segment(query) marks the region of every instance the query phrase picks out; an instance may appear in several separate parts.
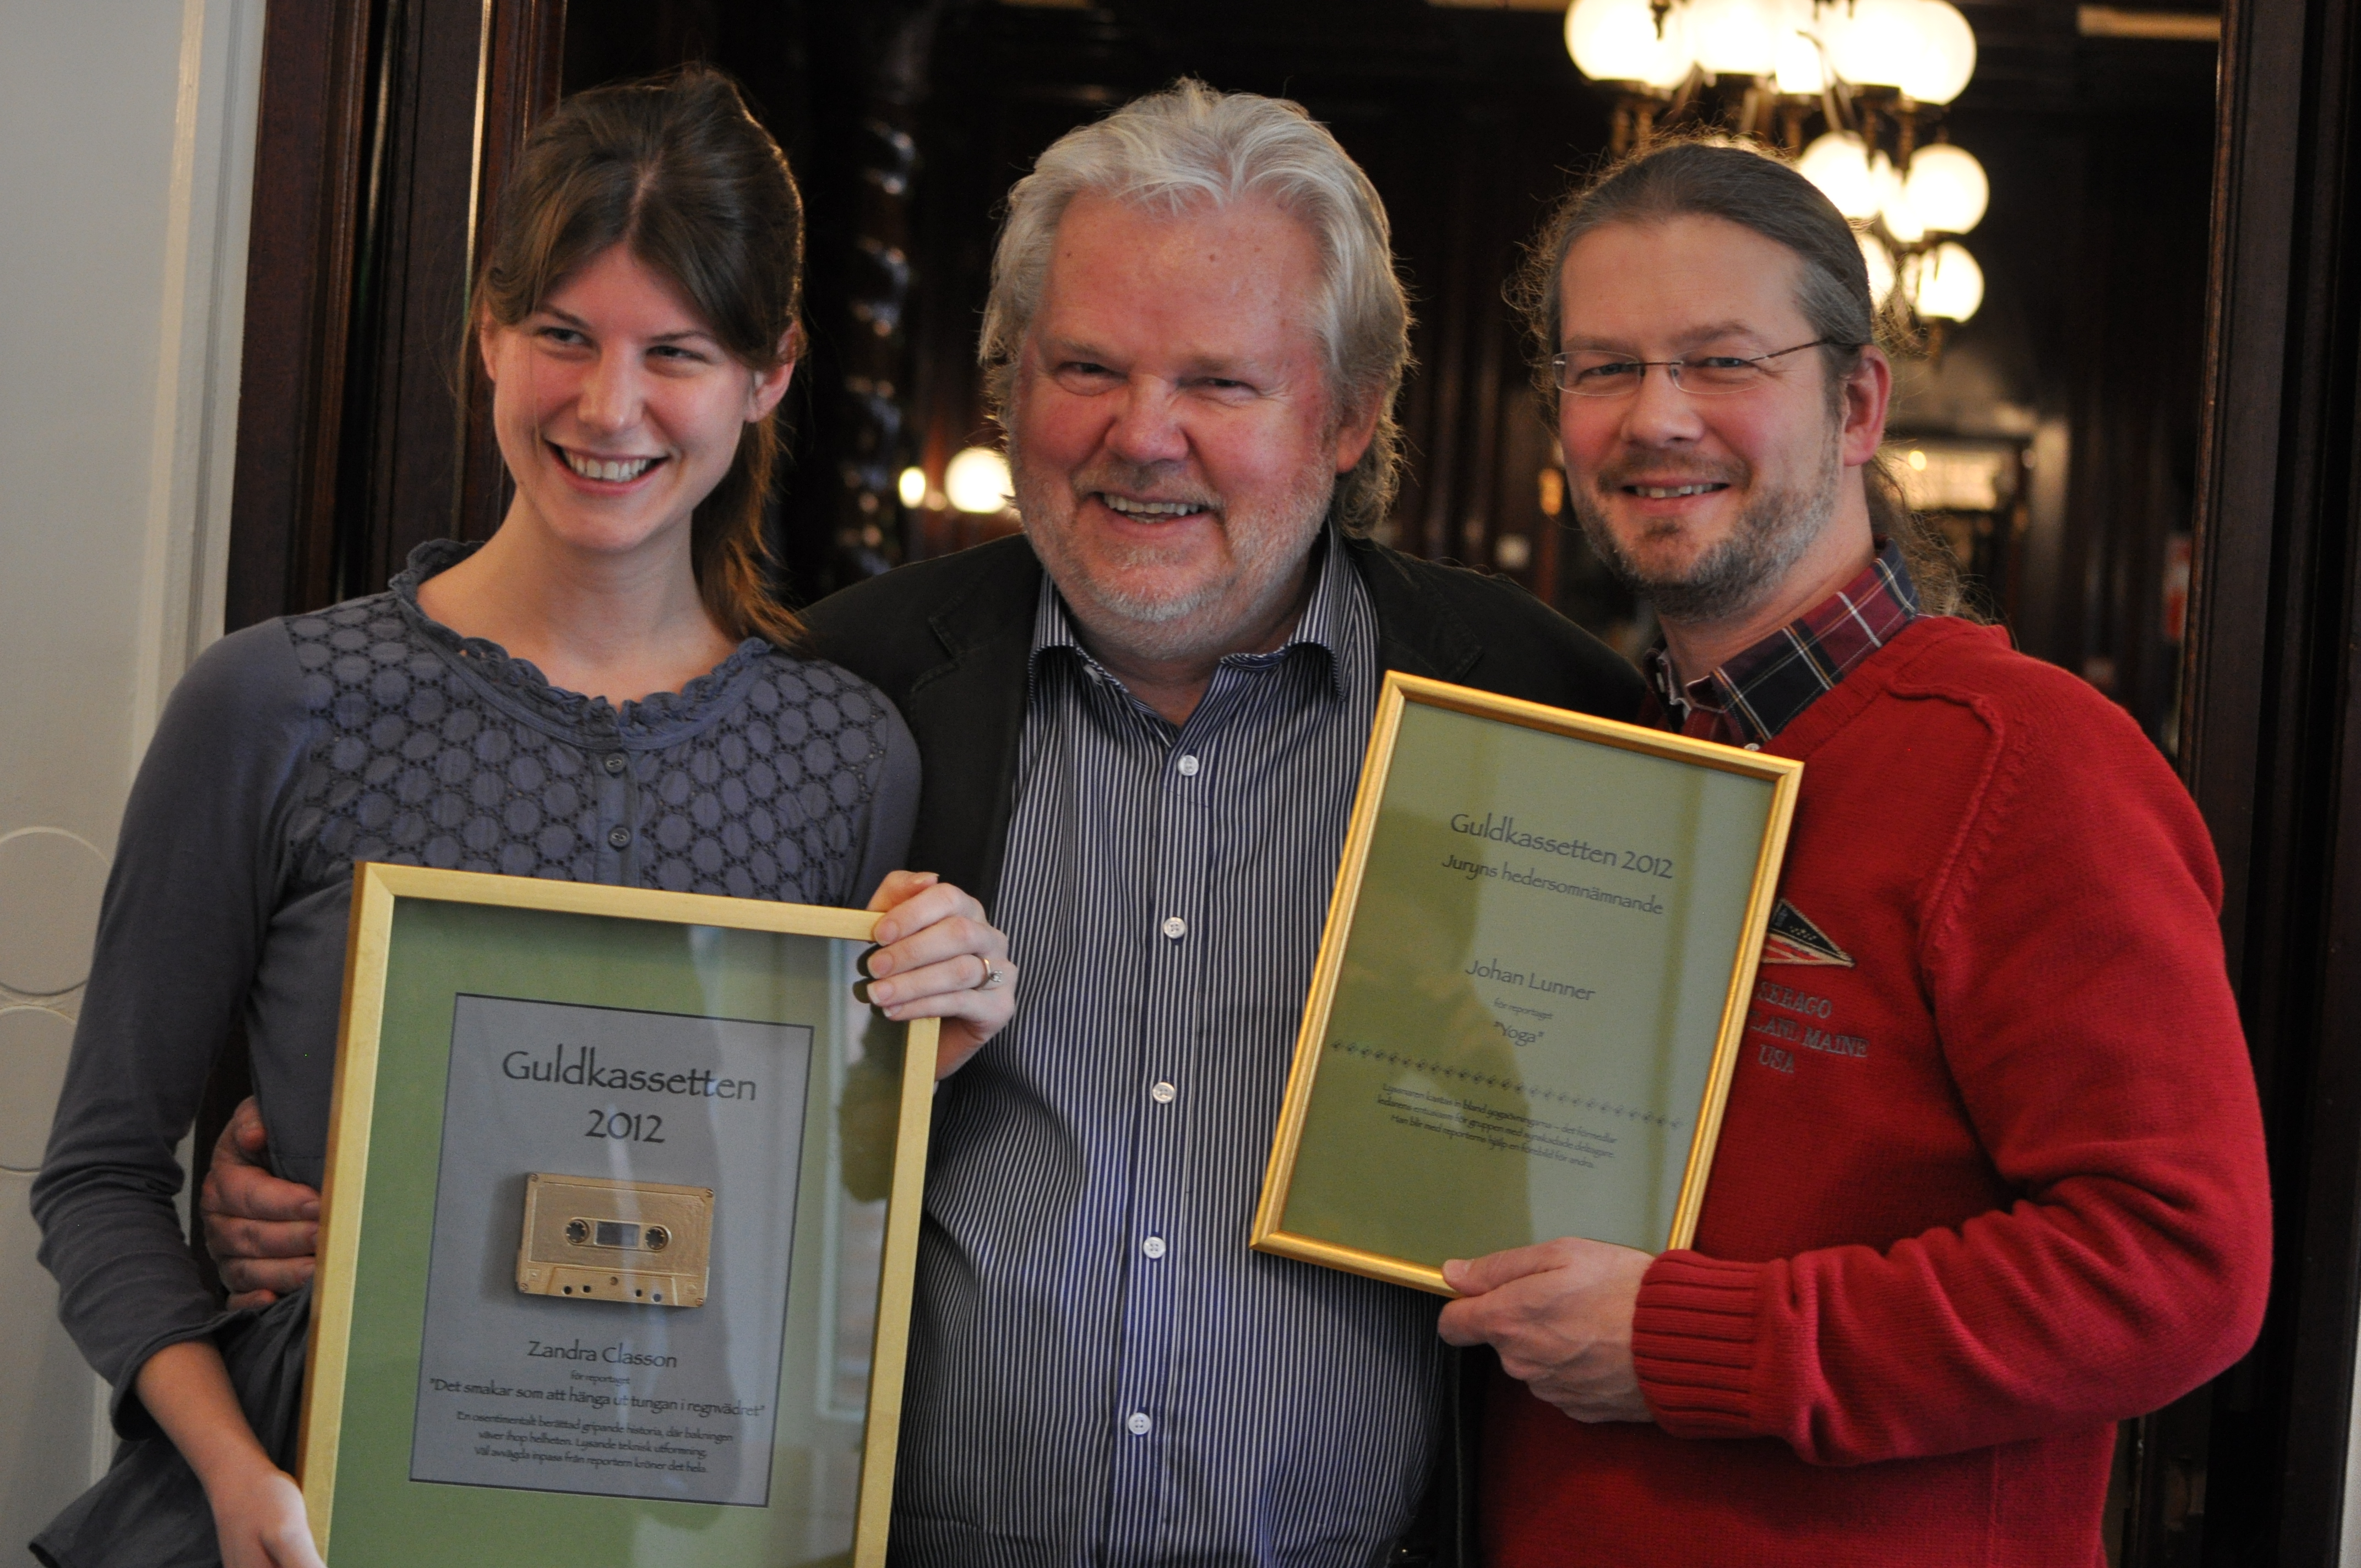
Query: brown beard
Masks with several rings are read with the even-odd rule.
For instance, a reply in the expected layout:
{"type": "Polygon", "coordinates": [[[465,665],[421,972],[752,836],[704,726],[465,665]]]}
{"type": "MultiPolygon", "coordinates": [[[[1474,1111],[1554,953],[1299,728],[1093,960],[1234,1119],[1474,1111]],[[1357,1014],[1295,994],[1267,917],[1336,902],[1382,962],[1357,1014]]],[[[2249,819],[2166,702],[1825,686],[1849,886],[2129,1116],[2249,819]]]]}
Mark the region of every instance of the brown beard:
{"type": "MultiPolygon", "coordinates": [[[[1831,426],[1817,477],[1799,485],[1757,494],[1741,513],[1736,527],[1677,576],[1651,576],[1626,553],[1606,523],[1605,499],[1625,481],[1615,470],[1605,471],[1591,486],[1569,485],[1567,497],[1587,540],[1614,577],[1632,592],[1650,600],[1660,618],[1684,624],[1711,624],[1741,616],[1772,592],[1817,538],[1834,513],[1841,474],[1839,429],[1831,426]]],[[[1693,476],[1701,480],[1723,480],[1732,477],[1718,473],[1693,476]]]]}

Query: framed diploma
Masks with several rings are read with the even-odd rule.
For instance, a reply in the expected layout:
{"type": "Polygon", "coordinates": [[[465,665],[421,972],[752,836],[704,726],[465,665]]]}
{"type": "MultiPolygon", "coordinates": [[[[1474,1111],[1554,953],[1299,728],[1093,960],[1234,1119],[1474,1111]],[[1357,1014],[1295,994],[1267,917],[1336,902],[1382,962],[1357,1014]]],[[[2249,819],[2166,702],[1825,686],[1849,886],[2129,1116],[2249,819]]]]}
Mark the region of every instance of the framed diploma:
{"type": "Polygon", "coordinates": [[[1654,1250],[1686,1245],[1694,1229],[1775,887],[1802,763],[1393,673],[1386,677],[1251,1241],[1257,1248],[1448,1295],[1441,1263],[1567,1235],[1654,1250]]]}
{"type": "Polygon", "coordinates": [[[332,1568],[458,1561],[588,1568],[712,1564],[884,1563],[935,1052],[935,1022],[893,1025],[852,997],[873,914],[368,863],[356,877],[301,1444],[301,1479],[314,1535],[332,1568]]]}

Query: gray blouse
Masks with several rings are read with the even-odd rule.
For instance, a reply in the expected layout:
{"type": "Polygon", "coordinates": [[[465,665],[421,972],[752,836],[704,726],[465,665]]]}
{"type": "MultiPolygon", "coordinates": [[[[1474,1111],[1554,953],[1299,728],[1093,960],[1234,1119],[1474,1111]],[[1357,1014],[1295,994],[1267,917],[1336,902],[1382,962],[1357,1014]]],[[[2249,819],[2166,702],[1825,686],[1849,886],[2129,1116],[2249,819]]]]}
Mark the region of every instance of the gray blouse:
{"type": "Polygon", "coordinates": [[[174,691],[131,792],[104,899],[84,1008],[32,1205],[68,1332],[121,1398],[128,1379],[159,1348],[200,1335],[216,1310],[200,1280],[174,1206],[185,1177],[175,1157],[221,1045],[242,1025],[278,1173],[315,1187],[323,1173],[353,863],[372,861],[857,907],[906,852],[918,797],[919,757],[901,718],[878,690],[840,668],[750,639],[704,677],[621,707],[553,687],[532,664],[434,622],[417,608],[416,586],[473,548],[440,541],[420,547],[389,592],[239,631],[210,647],[174,691]]]}

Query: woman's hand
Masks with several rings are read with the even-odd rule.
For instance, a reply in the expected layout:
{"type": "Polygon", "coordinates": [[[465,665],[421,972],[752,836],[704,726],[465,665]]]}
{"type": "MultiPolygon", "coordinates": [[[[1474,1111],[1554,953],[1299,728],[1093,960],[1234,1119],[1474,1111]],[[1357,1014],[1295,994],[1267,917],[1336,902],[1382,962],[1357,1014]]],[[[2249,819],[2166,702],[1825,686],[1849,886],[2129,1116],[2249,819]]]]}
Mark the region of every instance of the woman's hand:
{"type": "Polygon", "coordinates": [[[176,1343],[155,1353],[137,1371],[135,1387],[139,1399],[197,1474],[213,1512],[225,1568],[324,1568],[312,1537],[299,1485],[277,1467],[256,1438],[234,1392],[217,1348],[210,1340],[176,1343]]]}
{"type": "Polygon", "coordinates": [[[875,931],[876,948],[866,956],[863,997],[897,1022],[929,1016],[942,1019],[936,1075],[939,1080],[961,1066],[1005,1025],[1013,1012],[1016,969],[1008,962],[1005,936],[987,923],[978,901],[930,872],[895,872],[884,877],[867,907],[884,913],[875,931]]]}
{"type": "Polygon", "coordinates": [[[207,1495],[214,1515],[224,1568],[323,1568],[309,1529],[301,1489],[292,1477],[272,1466],[265,1459],[207,1484],[207,1495]]]}

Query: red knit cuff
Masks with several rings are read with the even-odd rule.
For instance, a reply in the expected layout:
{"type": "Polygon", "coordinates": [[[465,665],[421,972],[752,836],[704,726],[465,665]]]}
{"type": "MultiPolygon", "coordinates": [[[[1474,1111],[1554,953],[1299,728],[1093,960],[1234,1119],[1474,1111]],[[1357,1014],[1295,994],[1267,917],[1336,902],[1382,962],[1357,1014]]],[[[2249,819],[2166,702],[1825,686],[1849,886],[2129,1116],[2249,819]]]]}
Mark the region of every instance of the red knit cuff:
{"type": "Polygon", "coordinates": [[[1643,1277],[1633,1321],[1633,1353],[1643,1394],[1662,1428],[1675,1436],[1692,1438],[1758,1436],[1751,1416],[1760,1281],[1764,1265],[1719,1261],[1685,1250],[1664,1253],[1643,1277]]]}

